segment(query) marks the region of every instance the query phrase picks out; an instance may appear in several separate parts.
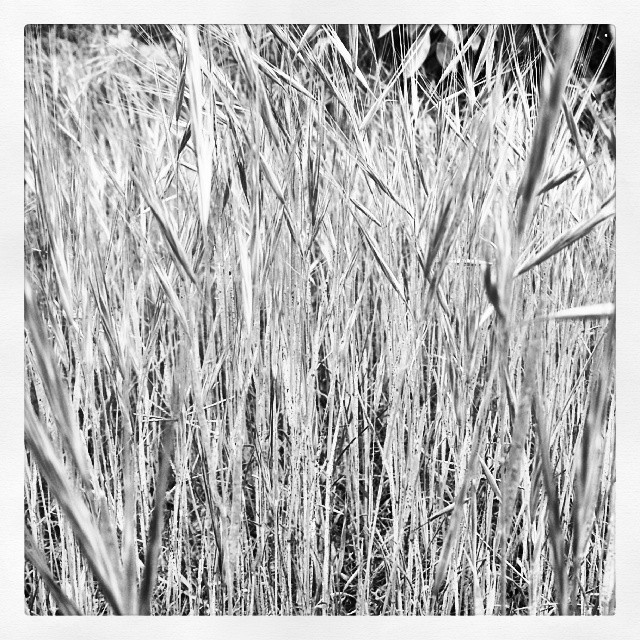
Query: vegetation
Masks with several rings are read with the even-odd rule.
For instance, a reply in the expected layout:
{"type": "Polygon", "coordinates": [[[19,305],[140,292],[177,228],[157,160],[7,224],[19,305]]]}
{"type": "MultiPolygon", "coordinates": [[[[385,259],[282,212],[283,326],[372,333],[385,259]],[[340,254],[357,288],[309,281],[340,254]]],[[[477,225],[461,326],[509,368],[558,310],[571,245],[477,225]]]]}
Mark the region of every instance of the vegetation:
{"type": "Polygon", "coordinates": [[[509,27],[485,27],[471,66],[456,27],[448,31],[450,57],[438,80],[425,83],[419,69],[426,31],[416,37],[396,67],[353,64],[364,46],[375,57],[375,37],[366,26],[341,38],[333,26],[295,27],[168,27],[171,37],[161,42],[132,40],[128,31],[89,29],[74,42],[46,30],[32,30],[25,41],[25,607],[30,614],[608,614],[614,612],[615,436],[615,143],[613,111],[597,100],[600,75],[584,73],[587,39],[580,28],[536,28],[528,55],[523,56],[509,27]]]}

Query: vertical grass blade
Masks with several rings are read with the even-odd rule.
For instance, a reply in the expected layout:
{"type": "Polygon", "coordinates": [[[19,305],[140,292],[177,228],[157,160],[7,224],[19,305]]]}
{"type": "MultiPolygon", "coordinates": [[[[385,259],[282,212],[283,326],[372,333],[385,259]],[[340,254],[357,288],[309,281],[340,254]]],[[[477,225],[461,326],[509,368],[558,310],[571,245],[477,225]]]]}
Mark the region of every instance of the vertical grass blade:
{"type": "Polygon", "coordinates": [[[552,76],[548,84],[548,89],[544,97],[528,159],[526,169],[519,188],[520,202],[517,224],[517,237],[522,238],[535,205],[535,195],[544,170],[544,164],[559,114],[563,94],[575,54],[578,48],[582,29],[579,25],[570,25],[561,29],[559,50],[553,71],[547,70],[552,76]]]}
{"type": "Polygon", "coordinates": [[[154,505],[150,521],[144,569],[140,587],[139,600],[139,615],[150,615],[153,591],[156,583],[158,563],[162,541],[162,536],[164,521],[166,492],[168,487],[175,440],[174,434],[176,418],[163,422],[159,445],[158,468],[155,484],[154,495],[154,505]]]}

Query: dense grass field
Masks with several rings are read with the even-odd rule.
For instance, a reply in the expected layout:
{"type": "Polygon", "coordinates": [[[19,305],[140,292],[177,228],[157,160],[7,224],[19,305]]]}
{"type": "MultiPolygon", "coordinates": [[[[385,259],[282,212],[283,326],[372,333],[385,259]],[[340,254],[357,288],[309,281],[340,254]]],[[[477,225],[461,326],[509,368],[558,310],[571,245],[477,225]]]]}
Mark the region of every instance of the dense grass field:
{"type": "Polygon", "coordinates": [[[317,27],[170,27],[163,42],[131,38],[129,30],[87,28],[75,40],[45,29],[25,36],[25,536],[24,603],[29,614],[336,615],[609,614],[615,611],[615,118],[601,94],[598,73],[587,72],[588,42],[581,28],[535,28],[525,45],[512,27],[478,27],[472,52],[460,28],[450,27],[440,79],[428,80],[417,69],[431,31],[418,31],[395,64],[383,63],[370,51],[366,68],[355,63],[379,35],[370,29],[317,27]]]}

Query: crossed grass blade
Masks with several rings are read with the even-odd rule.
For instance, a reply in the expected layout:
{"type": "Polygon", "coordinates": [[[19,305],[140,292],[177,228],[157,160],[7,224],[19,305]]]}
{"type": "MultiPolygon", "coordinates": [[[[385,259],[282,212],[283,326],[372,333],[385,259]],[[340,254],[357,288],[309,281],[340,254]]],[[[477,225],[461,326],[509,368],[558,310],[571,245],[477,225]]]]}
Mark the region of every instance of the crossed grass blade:
{"type": "Polygon", "coordinates": [[[384,258],[376,242],[371,236],[363,224],[359,219],[356,213],[352,211],[352,214],[357,224],[362,236],[373,255],[383,274],[406,305],[407,301],[402,289],[401,284],[391,270],[384,258]]]}
{"type": "Polygon", "coordinates": [[[597,226],[613,217],[615,213],[614,201],[615,195],[611,194],[604,202],[599,213],[579,223],[572,228],[564,232],[555,238],[535,254],[529,258],[521,262],[514,272],[514,277],[520,276],[536,266],[549,259],[564,249],[569,247],[573,244],[587,235],[597,226]]]}

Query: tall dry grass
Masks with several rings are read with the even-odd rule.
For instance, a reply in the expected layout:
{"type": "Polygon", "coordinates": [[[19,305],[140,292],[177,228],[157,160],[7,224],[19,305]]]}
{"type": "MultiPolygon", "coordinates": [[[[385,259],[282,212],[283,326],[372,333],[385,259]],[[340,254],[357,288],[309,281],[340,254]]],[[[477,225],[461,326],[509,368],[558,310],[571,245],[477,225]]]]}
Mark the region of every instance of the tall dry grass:
{"type": "Polygon", "coordinates": [[[25,39],[25,608],[31,614],[609,614],[615,609],[614,565],[615,487],[615,139],[612,115],[598,108],[591,94],[595,80],[579,79],[584,53],[580,29],[536,30],[547,73],[539,79],[534,58],[522,59],[507,29],[488,28],[480,78],[463,53],[437,86],[421,87],[410,57],[391,76],[381,67],[366,75],[354,65],[358,37],[341,40],[333,26],[310,27],[171,27],[177,46],[144,45],[95,33],[78,44],[43,34],[25,39]],[[593,111],[596,127],[585,131],[577,125],[585,108],[593,111]]]}

